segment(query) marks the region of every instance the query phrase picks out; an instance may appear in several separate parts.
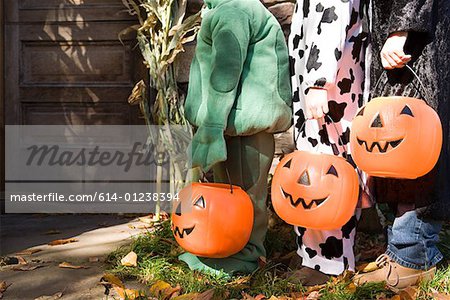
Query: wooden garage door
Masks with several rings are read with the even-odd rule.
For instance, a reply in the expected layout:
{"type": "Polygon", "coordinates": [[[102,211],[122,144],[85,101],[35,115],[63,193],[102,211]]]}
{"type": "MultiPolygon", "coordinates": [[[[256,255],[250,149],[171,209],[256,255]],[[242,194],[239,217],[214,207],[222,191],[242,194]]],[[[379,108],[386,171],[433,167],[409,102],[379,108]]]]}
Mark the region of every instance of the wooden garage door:
{"type": "Polygon", "coordinates": [[[126,100],[135,82],[142,78],[142,69],[139,54],[132,36],[128,36],[123,46],[117,38],[120,31],[135,23],[134,19],[124,11],[121,0],[5,0],[5,108],[5,124],[24,124],[28,125],[47,124],[134,124],[138,122],[136,108],[128,105],[126,100]]]}

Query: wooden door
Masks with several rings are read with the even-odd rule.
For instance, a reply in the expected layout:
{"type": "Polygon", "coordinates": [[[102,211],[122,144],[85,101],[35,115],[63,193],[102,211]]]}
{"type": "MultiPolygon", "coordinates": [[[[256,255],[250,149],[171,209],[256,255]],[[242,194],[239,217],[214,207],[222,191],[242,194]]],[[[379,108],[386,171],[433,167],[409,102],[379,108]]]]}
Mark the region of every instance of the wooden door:
{"type": "Polygon", "coordinates": [[[5,100],[6,124],[40,125],[45,124],[133,124],[138,121],[136,110],[128,105],[126,100],[135,82],[142,77],[140,57],[132,36],[120,43],[118,36],[120,31],[137,22],[125,12],[121,0],[5,0],[5,58],[6,83],[5,100]]]}
{"type": "Polygon", "coordinates": [[[138,22],[125,11],[121,0],[4,0],[0,6],[0,20],[3,11],[1,40],[4,44],[4,56],[4,65],[0,62],[0,66],[4,80],[0,86],[0,111],[2,115],[0,162],[0,204],[3,204],[2,197],[4,189],[4,139],[3,124],[12,125],[38,125],[93,124],[97,125],[110,124],[118,125],[139,124],[137,107],[130,107],[127,103],[127,99],[135,82],[143,78],[145,73],[133,34],[125,36],[122,44],[118,37],[120,31],[138,22]]]}

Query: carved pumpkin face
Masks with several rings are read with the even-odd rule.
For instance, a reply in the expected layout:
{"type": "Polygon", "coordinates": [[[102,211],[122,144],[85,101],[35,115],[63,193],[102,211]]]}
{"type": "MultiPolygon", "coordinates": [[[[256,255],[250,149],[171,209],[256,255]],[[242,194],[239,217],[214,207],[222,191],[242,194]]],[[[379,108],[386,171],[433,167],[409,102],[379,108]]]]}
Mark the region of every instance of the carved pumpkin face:
{"type": "Polygon", "coordinates": [[[284,157],[278,165],[275,171],[271,186],[272,203],[276,213],[287,223],[303,227],[317,229],[334,229],[342,227],[353,215],[358,199],[359,190],[357,173],[354,169],[344,158],[332,155],[306,152],[307,151],[296,151],[284,157]]]}
{"type": "Polygon", "coordinates": [[[437,113],[423,101],[415,98],[401,97],[380,97],[372,100],[360,110],[352,122],[351,141],[352,157],[360,169],[373,176],[414,179],[431,171],[438,160],[442,145],[442,127],[437,113]]]}
{"type": "Polygon", "coordinates": [[[189,186],[181,190],[179,194],[179,200],[173,204],[172,221],[172,231],[178,243],[184,250],[201,257],[220,258],[228,257],[242,250],[249,240],[253,225],[253,205],[247,193],[237,186],[233,186],[233,191],[231,194],[230,185],[226,184],[218,184],[194,183],[189,186]]]}

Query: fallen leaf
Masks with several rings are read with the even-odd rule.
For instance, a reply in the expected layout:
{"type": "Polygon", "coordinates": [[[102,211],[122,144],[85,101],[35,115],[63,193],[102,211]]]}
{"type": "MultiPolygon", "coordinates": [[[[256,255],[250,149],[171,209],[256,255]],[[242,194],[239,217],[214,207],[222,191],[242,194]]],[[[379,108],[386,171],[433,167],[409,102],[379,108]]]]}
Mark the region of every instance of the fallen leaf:
{"type": "Polygon", "coordinates": [[[320,292],[318,291],[314,291],[312,292],[307,296],[306,300],[316,300],[320,299],[320,292]]]}
{"type": "Polygon", "coordinates": [[[139,220],[141,222],[148,224],[154,225],[155,220],[154,216],[150,215],[148,216],[140,217],[139,220]]]}
{"type": "Polygon", "coordinates": [[[48,243],[48,245],[52,246],[61,245],[77,242],[78,242],[78,239],[72,238],[68,238],[70,239],[61,239],[55,240],[51,242],[48,243]]]}
{"type": "Polygon", "coordinates": [[[126,256],[121,259],[121,265],[126,266],[132,266],[136,267],[137,265],[137,255],[135,252],[131,251],[126,256]]]}
{"type": "Polygon", "coordinates": [[[389,300],[401,300],[401,299],[400,295],[396,295],[394,296],[389,300]]]}
{"type": "Polygon", "coordinates": [[[59,293],[56,293],[50,296],[41,296],[37,298],[34,299],[36,300],[55,300],[60,298],[64,295],[63,294],[62,292],[57,292],[59,293]]]}
{"type": "Polygon", "coordinates": [[[27,264],[27,261],[21,256],[16,256],[16,257],[18,260],[19,264],[24,265],[22,264],[27,264]]]}
{"type": "Polygon", "coordinates": [[[375,262],[371,262],[369,263],[363,264],[357,267],[357,270],[362,273],[366,273],[374,271],[380,268],[379,267],[375,262]]]}
{"type": "Polygon", "coordinates": [[[347,285],[346,289],[351,293],[355,293],[357,288],[355,284],[352,282],[351,282],[347,285]]]}
{"type": "Polygon", "coordinates": [[[24,265],[20,265],[16,267],[12,268],[12,270],[17,271],[31,271],[41,267],[43,267],[43,265],[34,265],[26,264],[24,265]]]}
{"type": "Polygon", "coordinates": [[[26,255],[31,255],[38,252],[42,251],[42,249],[27,249],[16,253],[17,256],[26,255]]]}
{"type": "MultiPolygon", "coordinates": [[[[215,289],[210,289],[198,295],[195,299],[196,300],[217,300],[226,299],[229,297],[226,295],[216,295],[216,293],[215,289]]],[[[225,293],[227,293],[226,291],[225,293]]]]}
{"type": "Polygon", "coordinates": [[[6,291],[6,289],[12,284],[7,284],[6,281],[1,281],[0,284],[0,293],[2,293],[6,291]]]}
{"type": "Polygon", "coordinates": [[[150,294],[155,297],[159,299],[168,299],[173,295],[178,292],[182,290],[181,289],[180,285],[174,288],[168,283],[161,280],[159,280],[153,284],[150,288],[150,294]]]}
{"type": "Polygon", "coordinates": [[[61,263],[57,266],[61,268],[76,269],[86,269],[90,267],[84,266],[80,266],[74,265],[70,263],[66,262],[63,262],[61,263]]]}
{"type": "Polygon", "coordinates": [[[45,231],[44,235],[50,235],[61,234],[61,231],[57,230],[50,230],[46,232],[45,231]]]}
{"type": "Polygon", "coordinates": [[[414,300],[418,297],[416,297],[417,293],[417,287],[412,287],[410,286],[400,292],[399,295],[401,299],[402,300],[414,300]]]}
{"type": "Polygon", "coordinates": [[[114,286],[114,290],[118,293],[120,298],[122,299],[133,300],[138,298],[142,296],[145,296],[143,292],[138,290],[130,289],[126,289],[118,286],[114,286]]]}
{"type": "Polygon", "coordinates": [[[171,300],[192,300],[197,299],[198,293],[188,293],[190,294],[186,294],[178,296],[172,297],[171,300]]]}
{"type": "Polygon", "coordinates": [[[125,287],[121,280],[116,276],[112,274],[108,273],[105,273],[101,279],[101,283],[104,282],[108,283],[112,285],[118,286],[122,288],[124,288],[125,287]]]}
{"type": "Polygon", "coordinates": [[[98,257],[89,257],[88,261],[91,262],[99,262],[100,260],[100,258],[98,257]]]}
{"type": "Polygon", "coordinates": [[[255,297],[253,297],[248,294],[244,292],[241,292],[242,298],[242,300],[255,300],[255,297]]]}
{"type": "Polygon", "coordinates": [[[450,295],[444,294],[441,293],[434,289],[432,289],[431,294],[434,300],[450,300],[450,295]]]}

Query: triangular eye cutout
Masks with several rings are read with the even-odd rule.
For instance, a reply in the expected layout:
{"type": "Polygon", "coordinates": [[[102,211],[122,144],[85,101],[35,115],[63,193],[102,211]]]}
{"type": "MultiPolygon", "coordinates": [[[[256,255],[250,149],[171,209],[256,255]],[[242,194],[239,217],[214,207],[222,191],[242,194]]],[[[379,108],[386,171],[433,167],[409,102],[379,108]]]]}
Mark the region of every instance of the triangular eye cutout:
{"type": "Polygon", "coordinates": [[[403,115],[403,114],[408,115],[412,117],[414,117],[414,116],[411,110],[408,105],[405,105],[405,106],[402,110],[400,114],[403,115]]]}
{"type": "Polygon", "coordinates": [[[311,186],[310,179],[308,172],[305,170],[300,177],[297,182],[300,184],[307,186],[311,186]]]}
{"type": "Polygon", "coordinates": [[[291,159],[282,167],[290,168],[292,159],[291,159]]]}
{"type": "Polygon", "coordinates": [[[332,164],[326,174],[328,175],[329,174],[333,175],[337,177],[339,177],[336,169],[332,164]]]}
{"type": "Polygon", "coordinates": [[[206,203],[202,195],[194,204],[194,206],[196,206],[204,209],[205,207],[206,209],[206,203]]]}
{"type": "Polygon", "coordinates": [[[365,109],[365,107],[363,107],[357,114],[356,116],[363,116],[365,109]]]}

